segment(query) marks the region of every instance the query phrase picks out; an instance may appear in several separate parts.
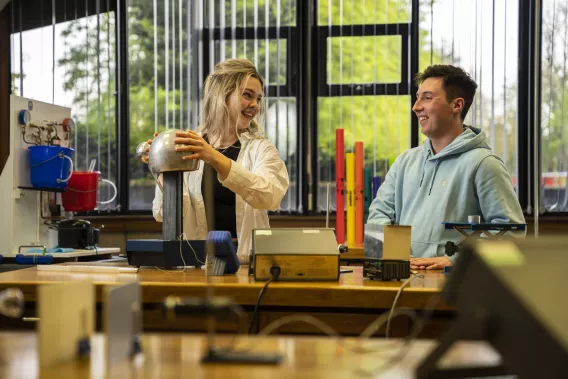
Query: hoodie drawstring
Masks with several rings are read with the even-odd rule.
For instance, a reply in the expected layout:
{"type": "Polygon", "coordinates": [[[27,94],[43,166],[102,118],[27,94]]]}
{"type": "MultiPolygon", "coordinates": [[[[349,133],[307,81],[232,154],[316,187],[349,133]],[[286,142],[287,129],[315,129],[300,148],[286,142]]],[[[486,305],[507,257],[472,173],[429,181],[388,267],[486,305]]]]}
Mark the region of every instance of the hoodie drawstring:
{"type": "Polygon", "coordinates": [[[429,150],[428,153],[424,159],[422,167],[421,178],[419,187],[421,187],[425,176],[425,166],[428,159],[431,153],[429,150]]]}
{"type": "Polygon", "coordinates": [[[433,187],[434,181],[436,176],[440,161],[440,159],[436,160],[436,163],[433,176],[432,177],[431,184],[430,186],[428,195],[430,195],[433,187]]]}

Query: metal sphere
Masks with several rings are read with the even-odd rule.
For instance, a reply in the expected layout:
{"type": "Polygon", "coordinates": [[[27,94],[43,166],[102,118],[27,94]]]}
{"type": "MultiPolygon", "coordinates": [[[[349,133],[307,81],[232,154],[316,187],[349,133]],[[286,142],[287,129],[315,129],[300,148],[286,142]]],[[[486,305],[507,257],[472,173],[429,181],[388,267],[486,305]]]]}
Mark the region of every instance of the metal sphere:
{"type": "Polygon", "coordinates": [[[180,144],[176,145],[174,142],[177,132],[184,132],[179,129],[167,129],[156,136],[150,146],[149,159],[149,165],[151,170],[156,174],[163,172],[176,171],[196,171],[199,167],[199,160],[192,159],[188,160],[181,159],[185,156],[191,154],[187,152],[179,152],[174,149],[179,146],[185,146],[180,144]]]}
{"type": "Polygon", "coordinates": [[[146,150],[150,148],[150,146],[147,141],[144,141],[137,146],[136,151],[136,155],[137,159],[146,164],[148,163],[149,159],[149,154],[146,150]]]}

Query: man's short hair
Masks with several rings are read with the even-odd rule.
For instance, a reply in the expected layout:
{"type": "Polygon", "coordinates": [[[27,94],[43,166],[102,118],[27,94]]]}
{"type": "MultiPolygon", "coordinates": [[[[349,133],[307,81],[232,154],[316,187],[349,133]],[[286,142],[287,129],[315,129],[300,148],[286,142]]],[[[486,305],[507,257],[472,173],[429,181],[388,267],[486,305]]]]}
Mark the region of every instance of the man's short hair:
{"type": "Polygon", "coordinates": [[[417,86],[418,86],[428,78],[441,78],[444,90],[446,91],[448,102],[460,97],[464,99],[464,106],[460,115],[462,121],[464,120],[473,102],[477,87],[476,82],[461,68],[450,65],[433,65],[428,67],[421,73],[416,74],[415,79],[417,86]]]}

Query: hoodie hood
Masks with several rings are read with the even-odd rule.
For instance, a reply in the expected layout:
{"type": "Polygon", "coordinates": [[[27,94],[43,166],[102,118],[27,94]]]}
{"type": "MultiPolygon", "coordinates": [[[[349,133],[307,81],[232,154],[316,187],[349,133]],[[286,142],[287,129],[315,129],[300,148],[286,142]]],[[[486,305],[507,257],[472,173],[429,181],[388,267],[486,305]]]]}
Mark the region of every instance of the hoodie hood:
{"type": "Polygon", "coordinates": [[[422,149],[424,157],[422,164],[421,177],[419,187],[422,187],[424,181],[426,165],[428,161],[432,161],[435,163],[434,172],[431,178],[428,194],[431,194],[433,183],[434,185],[440,162],[447,158],[460,155],[474,149],[482,148],[483,149],[491,150],[491,148],[487,142],[486,134],[480,129],[470,126],[464,125],[464,132],[460,135],[440,152],[434,155],[430,139],[427,139],[424,143],[422,149]]]}

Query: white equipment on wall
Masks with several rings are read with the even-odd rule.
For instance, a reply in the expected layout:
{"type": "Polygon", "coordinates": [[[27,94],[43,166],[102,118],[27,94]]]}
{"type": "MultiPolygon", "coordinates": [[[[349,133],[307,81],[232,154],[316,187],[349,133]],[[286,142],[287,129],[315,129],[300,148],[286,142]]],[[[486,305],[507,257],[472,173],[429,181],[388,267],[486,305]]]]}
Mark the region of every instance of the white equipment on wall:
{"type": "MultiPolygon", "coordinates": [[[[58,233],[52,224],[50,206],[61,206],[61,198],[58,192],[62,191],[73,170],[73,163],[68,150],[71,133],[75,132],[70,109],[17,96],[12,95],[10,101],[10,153],[5,166],[0,175],[0,213],[0,254],[7,258],[14,257],[18,254],[37,254],[38,250],[45,252],[58,246],[58,233]],[[60,188],[39,190],[39,187],[32,184],[29,146],[36,149],[49,146],[54,148],[63,147],[67,152],[51,158],[60,162],[61,176],[57,178],[57,184],[60,188]]],[[[72,258],[90,255],[116,253],[121,251],[117,248],[98,248],[94,250],[76,250],[56,253],[53,258],[72,258]]],[[[48,165],[34,164],[35,170],[46,171],[48,165]]]]}

